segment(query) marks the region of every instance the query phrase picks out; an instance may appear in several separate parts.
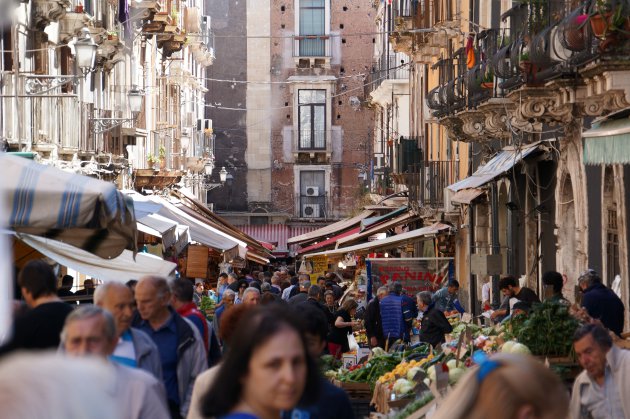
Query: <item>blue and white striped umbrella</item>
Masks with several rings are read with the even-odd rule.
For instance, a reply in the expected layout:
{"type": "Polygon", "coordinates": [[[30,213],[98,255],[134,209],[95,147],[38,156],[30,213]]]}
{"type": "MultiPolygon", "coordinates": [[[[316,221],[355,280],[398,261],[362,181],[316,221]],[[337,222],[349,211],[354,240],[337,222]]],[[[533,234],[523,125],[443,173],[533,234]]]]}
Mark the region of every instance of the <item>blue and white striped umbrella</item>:
{"type": "Polygon", "coordinates": [[[125,198],[116,188],[114,184],[81,175],[68,173],[54,167],[46,166],[24,158],[0,153],[0,191],[4,196],[9,216],[8,227],[15,231],[53,239],[67,243],[104,258],[112,258],[121,254],[125,248],[136,252],[136,239],[137,231],[132,201],[125,198]]]}

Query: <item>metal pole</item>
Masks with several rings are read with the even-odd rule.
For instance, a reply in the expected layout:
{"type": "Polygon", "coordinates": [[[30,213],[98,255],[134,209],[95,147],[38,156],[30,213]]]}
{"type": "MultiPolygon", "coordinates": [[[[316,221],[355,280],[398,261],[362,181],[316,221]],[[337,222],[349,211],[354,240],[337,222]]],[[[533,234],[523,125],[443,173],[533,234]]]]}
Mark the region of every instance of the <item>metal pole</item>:
{"type": "Polygon", "coordinates": [[[18,151],[22,151],[21,128],[21,122],[19,114],[18,88],[19,76],[19,58],[18,49],[19,45],[18,38],[18,31],[17,18],[14,14],[13,23],[13,34],[12,38],[13,44],[12,48],[14,79],[14,96],[13,100],[14,104],[13,108],[14,110],[14,119],[16,126],[14,130],[16,133],[18,141],[18,151]]]}
{"type": "MultiPolygon", "coordinates": [[[[498,190],[496,182],[492,182],[491,187],[491,206],[492,228],[491,232],[492,238],[492,254],[496,255],[500,254],[499,231],[498,224],[499,220],[498,209],[498,190]]],[[[500,303],[499,292],[499,283],[500,275],[494,275],[492,278],[492,304],[497,307],[500,303]]]]}

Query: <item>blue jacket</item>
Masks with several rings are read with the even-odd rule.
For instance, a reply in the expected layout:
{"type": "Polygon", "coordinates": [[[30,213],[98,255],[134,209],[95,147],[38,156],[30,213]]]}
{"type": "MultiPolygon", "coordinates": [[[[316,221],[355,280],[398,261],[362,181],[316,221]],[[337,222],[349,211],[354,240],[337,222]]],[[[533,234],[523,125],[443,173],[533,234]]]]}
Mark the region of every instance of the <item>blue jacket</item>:
{"type": "Polygon", "coordinates": [[[404,335],[406,330],[405,323],[403,316],[402,300],[401,296],[391,293],[380,301],[380,307],[381,321],[383,332],[383,336],[385,339],[390,338],[402,338],[404,335]]]}
{"type": "Polygon", "coordinates": [[[600,320],[604,326],[619,336],[623,331],[624,323],[624,307],[623,303],[613,291],[600,283],[596,283],[585,290],[582,301],[582,305],[587,311],[590,316],[600,320]]]}

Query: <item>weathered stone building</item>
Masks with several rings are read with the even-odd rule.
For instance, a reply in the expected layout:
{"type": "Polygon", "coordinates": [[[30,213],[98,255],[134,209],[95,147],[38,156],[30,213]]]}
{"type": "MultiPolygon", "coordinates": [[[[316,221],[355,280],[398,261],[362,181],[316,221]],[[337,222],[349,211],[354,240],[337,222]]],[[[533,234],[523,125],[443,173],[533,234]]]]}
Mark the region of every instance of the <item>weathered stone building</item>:
{"type": "MultiPolygon", "coordinates": [[[[217,166],[223,166],[235,176],[232,187],[219,188],[210,193],[210,200],[222,214],[257,238],[273,242],[280,241],[266,234],[269,224],[285,230],[309,228],[347,216],[357,209],[366,188],[358,179],[360,172],[365,174],[371,160],[372,112],[366,108],[364,86],[372,64],[374,10],[369,2],[360,1],[334,2],[327,0],[273,0],[228,6],[229,21],[245,29],[246,41],[225,40],[235,48],[225,49],[219,45],[223,31],[216,23],[218,60],[223,63],[213,69],[227,78],[228,68],[245,59],[246,74],[242,73],[244,82],[233,86],[234,94],[219,95],[226,87],[218,87],[210,92],[223,106],[211,110],[217,128],[217,166]],[[244,146],[244,155],[238,155],[240,146],[244,146]]],[[[278,250],[287,251],[286,244],[278,243],[278,250]]],[[[235,29],[226,25],[225,33],[235,29]]]]}

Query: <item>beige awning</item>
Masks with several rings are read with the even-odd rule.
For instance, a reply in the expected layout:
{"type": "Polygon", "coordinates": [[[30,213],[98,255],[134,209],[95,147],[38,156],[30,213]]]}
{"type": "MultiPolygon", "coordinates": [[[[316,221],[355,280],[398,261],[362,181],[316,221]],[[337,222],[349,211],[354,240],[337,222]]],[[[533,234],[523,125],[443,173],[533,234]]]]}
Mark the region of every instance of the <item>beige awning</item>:
{"type": "Polygon", "coordinates": [[[342,247],[351,243],[368,237],[372,235],[395,227],[410,222],[419,218],[418,216],[411,212],[407,212],[401,215],[374,227],[369,229],[362,232],[356,233],[347,237],[342,238],[337,241],[337,248],[342,247]]]}
{"type": "Polygon", "coordinates": [[[432,225],[383,239],[351,246],[331,250],[322,252],[312,253],[305,255],[306,258],[311,258],[317,256],[339,256],[348,253],[357,253],[361,254],[370,253],[380,249],[388,249],[402,246],[407,243],[421,240],[424,236],[436,234],[440,232],[449,230],[451,226],[440,223],[436,223],[432,225]]]}
{"type": "Polygon", "coordinates": [[[79,272],[104,281],[121,282],[123,283],[131,279],[138,279],[144,276],[153,275],[167,277],[177,268],[176,264],[146,253],[137,253],[134,259],[134,253],[126,249],[117,257],[110,259],[105,259],[65,243],[41,237],[25,234],[18,234],[19,238],[25,243],[39,252],[60,264],[66,266],[79,272]]]}
{"type": "Polygon", "coordinates": [[[452,203],[467,204],[469,205],[471,202],[486,192],[482,189],[476,188],[472,188],[470,189],[464,189],[459,191],[452,195],[450,199],[452,203]]]}
{"type": "Polygon", "coordinates": [[[354,217],[345,219],[310,232],[308,233],[293,237],[287,240],[287,244],[294,244],[318,239],[330,235],[335,235],[347,229],[354,227],[364,219],[372,215],[375,211],[367,210],[354,217]]]}

